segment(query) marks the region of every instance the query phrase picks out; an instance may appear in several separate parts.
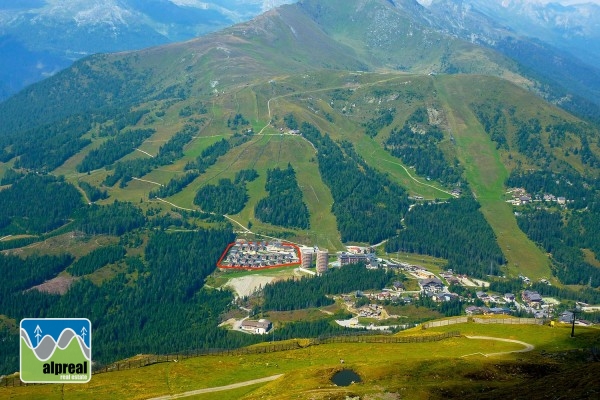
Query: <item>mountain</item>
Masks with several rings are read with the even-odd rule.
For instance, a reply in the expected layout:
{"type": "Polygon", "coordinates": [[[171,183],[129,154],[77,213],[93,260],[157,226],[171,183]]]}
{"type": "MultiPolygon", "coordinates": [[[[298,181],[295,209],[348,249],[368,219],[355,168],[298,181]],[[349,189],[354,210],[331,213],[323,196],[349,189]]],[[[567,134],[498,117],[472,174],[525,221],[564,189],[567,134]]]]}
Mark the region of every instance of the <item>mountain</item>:
{"type": "Polygon", "coordinates": [[[30,84],[51,75],[68,66],[75,60],[90,54],[138,49],[188,39],[221,29],[234,23],[249,19],[258,14],[276,6],[289,2],[285,0],[256,0],[203,2],[192,0],[60,0],[8,0],[0,2],[0,56],[7,61],[0,68],[0,100],[30,84]]]}
{"type": "Polygon", "coordinates": [[[491,1],[475,0],[462,1],[462,5],[483,13],[497,22],[509,28],[518,34],[532,38],[536,38],[564,51],[568,52],[590,65],[598,65],[600,57],[600,4],[583,0],[564,5],[557,1],[544,3],[519,0],[504,1],[498,0],[491,1]]]}
{"type": "Polygon", "coordinates": [[[565,92],[583,97],[589,101],[600,104],[600,70],[597,65],[600,60],[600,26],[597,22],[600,18],[600,4],[589,3],[564,6],[557,3],[543,3],[519,0],[510,1],[448,0],[434,0],[427,3],[427,10],[432,13],[433,23],[441,30],[496,50],[520,63],[525,74],[534,74],[538,80],[549,81],[551,85],[563,89],[551,91],[540,87],[540,91],[553,101],[565,97],[565,92]]]}

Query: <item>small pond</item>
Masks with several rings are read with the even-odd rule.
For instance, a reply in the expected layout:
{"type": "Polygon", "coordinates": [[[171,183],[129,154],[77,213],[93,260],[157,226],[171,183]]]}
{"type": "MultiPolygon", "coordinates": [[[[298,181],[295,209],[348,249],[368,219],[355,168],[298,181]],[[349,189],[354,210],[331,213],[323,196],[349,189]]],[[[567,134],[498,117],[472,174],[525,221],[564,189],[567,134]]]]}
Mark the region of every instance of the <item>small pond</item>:
{"type": "Polygon", "coordinates": [[[353,383],[357,383],[361,382],[361,378],[357,373],[352,370],[345,369],[335,373],[332,377],[331,381],[338,386],[349,386],[353,383]]]}

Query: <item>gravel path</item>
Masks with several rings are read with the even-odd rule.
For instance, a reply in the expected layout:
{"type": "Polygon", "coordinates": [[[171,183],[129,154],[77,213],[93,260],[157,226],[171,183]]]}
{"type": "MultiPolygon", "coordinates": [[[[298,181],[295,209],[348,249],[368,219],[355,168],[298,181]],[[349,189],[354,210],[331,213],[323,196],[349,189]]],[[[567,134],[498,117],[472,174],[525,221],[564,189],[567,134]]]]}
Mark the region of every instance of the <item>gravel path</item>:
{"type": "Polygon", "coordinates": [[[474,353],[462,356],[465,357],[478,354],[487,357],[493,356],[504,355],[514,353],[523,353],[528,352],[534,350],[535,346],[531,344],[522,341],[510,339],[499,338],[484,336],[465,336],[469,339],[482,340],[492,340],[519,344],[524,346],[524,348],[519,350],[510,351],[484,354],[485,353],[474,353]]]}
{"type": "Polygon", "coordinates": [[[247,386],[273,381],[283,376],[283,374],[279,374],[268,377],[242,382],[237,383],[224,386],[201,389],[186,392],[177,394],[162,396],[152,398],[148,400],[167,400],[176,399],[193,396],[201,394],[230,390],[247,386]]]}

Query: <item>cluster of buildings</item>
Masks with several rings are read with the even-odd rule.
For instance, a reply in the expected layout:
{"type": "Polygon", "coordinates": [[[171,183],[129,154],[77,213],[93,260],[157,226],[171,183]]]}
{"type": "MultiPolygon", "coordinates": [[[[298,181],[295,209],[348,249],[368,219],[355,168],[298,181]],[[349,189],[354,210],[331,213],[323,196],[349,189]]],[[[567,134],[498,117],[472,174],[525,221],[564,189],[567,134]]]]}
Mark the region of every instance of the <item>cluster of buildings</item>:
{"type": "Polygon", "coordinates": [[[238,239],[237,241],[229,246],[219,261],[218,266],[220,268],[256,269],[270,267],[276,267],[297,264],[300,262],[298,249],[295,245],[278,241],[270,242],[248,242],[242,239],[238,239]]]}
{"type": "Polygon", "coordinates": [[[525,189],[521,188],[512,188],[507,193],[511,194],[512,198],[507,201],[516,206],[525,205],[534,202],[554,202],[560,205],[566,205],[568,201],[565,197],[558,197],[551,194],[536,195],[535,197],[530,196],[525,189]]]}
{"type": "Polygon", "coordinates": [[[485,306],[477,307],[479,306],[468,306],[465,310],[467,315],[507,315],[511,314],[511,310],[507,308],[495,307],[489,308],[485,306]]]}
{"type": "Polygon", "coordinates": [[[536,291],[524,290],[522,293],[522,300],[525,304],[531,308],[540,308],[540,307],[543,303],[543,299],[541,295],[536,291]]]}
{"type": "Polygon", "coordinates": [[[382,314],[383,307],[376,304],[369,304],[358,309],[358,317],[375,318],[380,318],[382,314]]]}

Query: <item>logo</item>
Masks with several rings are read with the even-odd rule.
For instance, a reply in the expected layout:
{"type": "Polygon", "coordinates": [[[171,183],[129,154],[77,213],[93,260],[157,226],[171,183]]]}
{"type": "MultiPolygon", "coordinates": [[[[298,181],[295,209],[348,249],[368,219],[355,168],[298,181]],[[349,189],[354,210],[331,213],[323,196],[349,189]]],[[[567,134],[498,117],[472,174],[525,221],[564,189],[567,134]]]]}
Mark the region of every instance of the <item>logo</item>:
{"type": "Polygon", "coordinates": [[[91,380],[91,323],[88,319],[76,318],[37,319],[32,318],[22,319],[20,326],[20,379],[26,383],[85,383],[91,380]]]}

